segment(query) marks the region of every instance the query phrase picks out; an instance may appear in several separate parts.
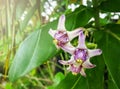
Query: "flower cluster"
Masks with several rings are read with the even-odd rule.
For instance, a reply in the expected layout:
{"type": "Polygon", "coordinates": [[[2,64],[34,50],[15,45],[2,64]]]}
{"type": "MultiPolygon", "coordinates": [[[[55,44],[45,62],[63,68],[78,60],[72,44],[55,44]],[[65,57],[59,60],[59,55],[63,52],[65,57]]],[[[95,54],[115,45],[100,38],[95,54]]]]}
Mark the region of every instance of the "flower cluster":
{"type": "Polygon", "coordinates": [[[65,27],[65,15],[61,15],[63,16],[60,16],[57,28],[57,30],[53,30],[51,29],[49,30],[49,34],[54,38],[54,42],[57,48],[60,48],[65,51],[69,53],[70,55],[71,53],[71,57],[70,60],[66,61],[64,60],[60,60],[59,62],[64,65],[68,65],[70,67],[66,68],[74,74],[78,74],[79,72],[82,76],[86,76],[86,73],[84,71],[85,68],[93,68],[96,66],[90,62],[90,58],[94,56],[100,55],[103,52],[99,49],[92,49],[92,50],[87,48],[87,46],[85,44],[85,36],[83,32],[83,28],[79,28],[72,31],[67,31],[65,27]],[[77,47],[75,47],[69,42],[76,37],[78,36],[78,43],[77,47]]]}

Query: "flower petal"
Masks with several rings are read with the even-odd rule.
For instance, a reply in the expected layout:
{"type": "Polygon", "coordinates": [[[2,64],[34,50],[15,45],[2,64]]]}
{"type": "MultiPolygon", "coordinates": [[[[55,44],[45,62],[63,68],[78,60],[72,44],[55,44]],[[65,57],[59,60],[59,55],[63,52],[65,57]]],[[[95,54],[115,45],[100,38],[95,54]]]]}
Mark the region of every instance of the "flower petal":
{"type": "Polygon", "coordinates": [[[89,62],[91,61],[88,59],[82,64],[83,68],[89,68],[87,69],[92,68],[93,68],[97,65],[95,65],[89,62]]]}
{"type": "Polygon", "coordinates": [[[61,60],[59,60],[60,63],[64,65],[69,65],[74,63],[75,62],[73,56],[71,56],[71,59],[67,61],[61,60]]]}
{"type": "Polygon", "coordinates": [[[67,32],[69,37],[69,39],[70,41],[79,35],[80,31],[84,29],[82,28],[78,28],[72,31],[67,32]]]}
{"type": "Polygon", "coordinates": [[[57,31],[55,30],[50,29],[48,33],[54,38],[54,36],[57,31]]]}
{"type": "Polygon", "coordinates": [[[68,42],[67,44],[61,46],[61,49],[71,54],[73,54],[75,50],[75,47],[70,44],[72,43],[68,42]]]}
{"type": "Polygon", "coordinates": [[[98,56],[96,55],[101,55],[102,54],[102,50],[98,49],[93,49],[95,50],[88,50],[88,53],[89,57],[98,56]]]}
{"type": "Polygon", "coordinates": [[[79,37],[78,48],[81,48],[86,49],[87,48],[85,44],[85,36],[82,30],[81,30],[79,34],[79,37]]]}
{"type": "Polygon", "coordinates": [[[81,70],[81,66],[77,66],[72,64],[70,66],[70,71],[74,74],[78,74],[81,70]]]}
{"type": "Polygon", "coordinates": [[[80,74],[85,77],[86,77],[86,74],[83,68],[81,68],[80,74]]]}
{"type": "Polygon", "coordinates": [[[65,27],[65,15],[61,15],[59,19],[58,24],[57,30],[61,30],[62,31],[66,30],[65,27]]]}

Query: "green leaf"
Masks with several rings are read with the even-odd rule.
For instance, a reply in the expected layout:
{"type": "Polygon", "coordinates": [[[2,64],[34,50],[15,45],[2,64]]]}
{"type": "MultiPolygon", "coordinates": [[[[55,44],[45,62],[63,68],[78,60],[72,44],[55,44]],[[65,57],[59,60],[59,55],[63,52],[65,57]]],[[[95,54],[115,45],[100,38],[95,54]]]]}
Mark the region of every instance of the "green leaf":
{"type": "Polygon", "coordinates": [[[78,74],[77,76],[72,74],[72,73],[67,74],[67,76],[65,77],[65,79],[62,80],[58,86],[57,85],[55,89],[88,89],[86,88],[87,87],[87,84],[85,78],[80,76],[80,74],[78,74]],[[81,84],[80,86],[78,84],[81,84]],[[77,86],[77,88],[75,88],[77,86]],[[82,86],[81,86],[82,85],[82,86]],[[82,87],[82,88],[81,88],[82,87]]]}
{"type": "Polygon", "coordinates": [[[116,28],[112,25],[113,26],[108,25],[112,28],[106,28],[106,31],[100,31],[95,34],[96,35],[97,42],[98,40],[99,45],[101,45],[101,49],[103,50],[103,54],[104,60],[108,70],[110,76],[114,83],[117,88],[115,89],[119,89],[120,87],[120,75],[119,77],[120,73],[120,67],[119,63],[120,63],[119,57],[120,53],[119,55],[120,50],[119,52],[120,46],[120,36],[115,33],[118,32],[120,33],[120,32],[119,28],[113,29],[116,28]],[[97,38],[99,36],[102,35],[102,36],[101,38],[97,38]]]}
{"type": "MultiPolygon", "coordinates": [[[[117,34],[119,38],[120,36],[120,32],[119,27],[120,29],[120,24],[107,24],[106,26],[105,24],[105,29],[114,31],[113,35],[114,34],[117,34]]],[[[114,37],[116,38],[115,35],[114,37]]]]}
{"type": "Polygon", "coordinates": [[[85,26],[88,22],[93,16],[93,12],[91,8],[87,8],[81,11],[81,12],[77,14],[76,19],[76,28],[81,26],[85,26]]]}
{"type": "Polygon", "coordinates": [[[62,79],[64,79],[65,76],[60,72],[55,75],[55,79],[54,80],[56,86],[62,79]]]}
{"type": "Polygon", "coordinates": [[[108,89],[118,89],[118,88],[113,80],[109,74],[108,80],[105,81],[109,84],[105,87],[107,88],[108,85],[108,89]]]}
{"type": "Polygon", "coordinates": [[[80,7],[76,9],[73,13],[67,15],[67,19],[66,17],[67,21],[66,26],[67,30],[75,29],[76,28],[85,26],[88,22],[93,16],[93,12],[91,8],[88,8],[84,6],[80,6],[80,7]]]}
{"type": "Polygon", "coordinates": [[[106,0],[102,2],[100,6],[100,9],[105,11],[112,12],[120,12],[120,0],[106,0]]]}
{"type": "Polygon", "coordinates": [[[9,78],[12,82],[13,81],[29,72],[30,71],[34,68],[45,62],[47,60],[54,55],[55,55],[56,51],[56,49],[52,41],[52,39],[48,34],[48,29],[44,29],[42,30],[38,30],[34,32],[25,39],[20,46],[14,58],[13,63],[10,68],[9,73],[9,78]]]}
{"type": "Polygon", "coordinates": [[[63,73],[59,72],[55,75],[55,78],[53,80],[54,84],[52,86],[48,86],[47,89],[53,89],[59,84],[61,80],[63,80],[65,76],[64,75],[63,73]]]}
{"type": "Polygon", "coordinates": [[[86,80],[87,78],[87,82],[88,88],[86,89],[104,89],[104,72],[105,66],[104,61],[102,56],[96,56],[98,57],[93,57],[91,60],[92,63],[96,65],[96,67],[92,69],[88,69],[87,72],[87,77],[86,80]]]}

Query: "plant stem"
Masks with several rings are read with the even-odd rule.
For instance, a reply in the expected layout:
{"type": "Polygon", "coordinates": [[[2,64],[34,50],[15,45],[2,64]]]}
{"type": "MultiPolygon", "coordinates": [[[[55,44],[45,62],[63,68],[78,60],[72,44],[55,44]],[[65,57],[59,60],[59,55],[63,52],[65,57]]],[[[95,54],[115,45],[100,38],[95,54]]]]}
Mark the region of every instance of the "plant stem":
{"type": "Polygon", "coordinates": [[[49,61],[47,62],[48,70],[48,71],[50,75],[51,80],[53,80],[53,73],[51,69],[49,61]]]}
{"type": "MultiPolygon", "coordinates": [[[[63,54],[61,52],[60,56],[63,61],[64,59],[63,54]]],[[[66,75],[65,65],[63,65],[64,73],[66,75]]],[[[65,55],[66,55],[66,54],[65,53],[65,55]]]]}
{"type": "Polygon", "coordinates": [[[95,27],[98,29],[100,29],[99,14],[98,1],[99,0],[92,0],[94,12],[95,23],[95,27]]]}

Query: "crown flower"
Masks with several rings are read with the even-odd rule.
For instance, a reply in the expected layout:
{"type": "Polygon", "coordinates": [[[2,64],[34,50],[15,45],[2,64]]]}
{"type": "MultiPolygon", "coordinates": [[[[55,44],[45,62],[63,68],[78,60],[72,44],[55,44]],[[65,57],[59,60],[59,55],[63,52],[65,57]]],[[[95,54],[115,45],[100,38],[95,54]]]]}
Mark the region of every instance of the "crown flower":
{"type": "Polygon", "coordinates": [[[79,37],[78,46],[76,47],[64,45],[62,49],[67,52],[71,54],[72,55],[70,60],[66,61],[62,60],[59,60],[60,63],[64,65],[70,65],[68,66],[70,67],[66,68],[74,74],[78,74],[79,72],[82,76],[86,76],[86,75],[84,71],[85,67],[86,68],[90,69],[88,68],[93,68],[96,66],[90,62],[90,58],[94,56],[100,55],[102,52],[100,49],[92,49],[92,50],[87,48],[85,44],[85,34],[84,36],[82,29],[79,33],[79,37]]]}
{"type": "Polygon", "coordinates": [[[54,42],[57,48],[58,48],[62,46],[66,45],[66,43],[68,43],[73,39],[79,35],[79,32],[84,28],[78,28],[73,31],[67,31],[65,27],[65,15],[61,15],[58,22],[57,30],[50,29],[49,32],[50,35],[54,38],[53,42],[54,42]]]}

